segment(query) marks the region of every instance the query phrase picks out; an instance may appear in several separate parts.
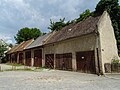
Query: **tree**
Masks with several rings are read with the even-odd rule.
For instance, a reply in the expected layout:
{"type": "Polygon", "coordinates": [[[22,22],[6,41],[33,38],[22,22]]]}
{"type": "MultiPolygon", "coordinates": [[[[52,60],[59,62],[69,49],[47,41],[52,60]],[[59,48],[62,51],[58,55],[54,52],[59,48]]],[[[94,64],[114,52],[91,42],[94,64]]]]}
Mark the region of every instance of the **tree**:
{"type": "Polygon", "coordinates": [[[5,51],[7,50],[7,46],[3,45],[0,45],[0,63],[5,61],[5,51]]]}
{"type": "Polygon", "coordinates": [[[91,15],[90,10],[88,9],[86,10],[84,11],[86,12],[81,13],[79,17],[79,18],[76,19],[76,23],[77,23],[84,20],[91,15]]]}
{"type": "Polygon", "coordinates": [[[35,39],[41,35],[42,35],[42,33],[39,29],[35,28],[29,28],[25,27],[25,28],[20,29],[14,38],[15,38],[15,39],[17,43],[18,44],[24,41],[26,41],[30,39],[35,39]]]}
{"type": "Polygon", "coordinates": [[[80,14],[79,18],[69,21],[65,22],[65,18],[61,19],[57,22],[55,22],[50,19],[50,26],[47,28],[50,29],[52,31],[56,31],[60,30],[64,27],[68,25],[73,23],[77,23],[84,20],[91,15],[90,10],[88,8],[86,11],[85,9],[85,12],[81,13],[83,14],[80,14]]]}
{"type": "Polygon", "coordinates": [[[61,27],[64,27],[66,25],[65,20],[65,19],[64,17],[63,19],[61,19],[57,22],[55,22],[50,19],[50,24],[48,28],[49,29],[52,31],[57,31],[63,28],[61,27]]]}
{"type": "Polygon", "coordinates": [[[114,30],[117,41],[119,51],[120,49],[120,7],[118,1],[119,0],[101,0],[97,5],[95,10],[95,14],[102,14],[106,9],[107,11],[110,15],[112,22],[112,23],[114,30]]]}

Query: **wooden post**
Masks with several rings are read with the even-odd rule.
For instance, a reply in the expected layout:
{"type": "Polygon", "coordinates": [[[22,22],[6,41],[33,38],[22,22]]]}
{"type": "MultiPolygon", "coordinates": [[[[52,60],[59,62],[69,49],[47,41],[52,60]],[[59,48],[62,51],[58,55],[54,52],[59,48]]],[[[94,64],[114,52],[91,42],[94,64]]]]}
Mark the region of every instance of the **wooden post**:
{"type": "Polygon", "coordinates": [[[34,64],[34,50],[31,50],[31,66],[35,65],[34,64]]]}
{"type": "Polygon", "coordinates": [[[25,51],[23,51],[23,62],[25,66],[26,60],[25,55],[25,51]]]}

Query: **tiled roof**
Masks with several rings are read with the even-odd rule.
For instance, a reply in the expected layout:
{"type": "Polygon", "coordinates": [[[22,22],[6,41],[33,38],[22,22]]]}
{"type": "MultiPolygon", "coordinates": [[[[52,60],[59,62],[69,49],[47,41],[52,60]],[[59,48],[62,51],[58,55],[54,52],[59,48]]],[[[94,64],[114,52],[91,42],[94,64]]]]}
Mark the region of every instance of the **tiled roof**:
{"type": "Polygon", "coordinates": [[[15,53],[16,52],[23,51],[24,49],[25,48],[34,41],[33,40],[32,38],[31,40],[25,41],[24,41],[21,43],[15,46],[8,51],[7,54],[15,53]]]}
{"type": "Polygon", "coordinates": [[[83,21],[76,23],[71,24],[67,26],[66,26],[57,32],[48,40],[46,44],[52,43],[64,40],[76,37],[84,35],[89,34],[93,32],[97,29],[97,24],[101,16],[93,17],[91,16],[89,17],[83,21]]]}
{"type": "Polygon", "coordinates": [[[49,36],[53,33],[49,33],[47,34],[46,34],[42,36],[40,36],[33,42],[27,47],[24,49],[29,49],[37,47],[42,46],[47,39],[48,37],[49,39],[49,36]]]}
{"type": "Polygon", "coordinates": [[[22,51],[34,41],[34,39],[30,39],[32,40],[25,41],[14,51],[17,52],[22,51]]]}

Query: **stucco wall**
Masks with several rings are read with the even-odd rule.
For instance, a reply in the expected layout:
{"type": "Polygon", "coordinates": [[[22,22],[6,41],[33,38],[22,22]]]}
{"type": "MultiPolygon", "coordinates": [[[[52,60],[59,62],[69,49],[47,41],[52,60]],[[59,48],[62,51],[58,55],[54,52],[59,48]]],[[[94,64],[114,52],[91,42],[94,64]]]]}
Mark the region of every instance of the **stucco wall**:
{"type": "Polygon", "coordinates": [[[79,37],[72,39],[67,40],[52,44],[46,45],[44,47],[44,57],[45,59],[45,54],[57,54],[68,53],[72,53],[72,64],[73,70],[76,70],[76,54],[75,53],[79,51],[88,51],[96,49],[95,48],[95,44],[96,46],[95,41],[96,43],[95,36],[94,34],[90,34],[85,36],[79,37]]]}
{"type": "Polygon", "coordinates": [[[98,47],[100,47],[101,57],[102,64],[103,74],[105,72],[104,68],[104,64],[107,63],[111,63],[111,61],[114,57],[118,57],[117,46],[115,37],[114,32],[110,18],[107,12],[105,11],[101,17],[101,18],[98,24],[98,26],[99,36],[100,34],[99,39],[100,46],[98,47]]]}

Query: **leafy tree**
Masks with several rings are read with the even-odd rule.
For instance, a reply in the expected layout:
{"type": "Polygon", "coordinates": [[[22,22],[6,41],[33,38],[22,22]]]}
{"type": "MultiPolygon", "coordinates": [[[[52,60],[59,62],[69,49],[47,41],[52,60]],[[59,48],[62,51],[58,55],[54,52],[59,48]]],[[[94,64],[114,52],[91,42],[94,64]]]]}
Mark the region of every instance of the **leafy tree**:
{"type": "Polygon", "coordinates": [[[0,45],[0,63],[2,61],[3,62],[5,58],[5,52],[7,49],[8,48],[4,45],[0,45]]]}
{"type": "Polygon", "coordinates": [[[91,15],[90,10],[88,8],[85,12],[81,13],[78,19],[76,19],[76,23],[77,23],[84,20],[91,15]]]}
{"type": "Polygon", "coordinates": [[[15,38],[15,39],[18,44],[24,41],[26,41],[30,39],[34,39],[33,38],[35,39],[41,35],[42,35],[42,33],[39,29],[35,28],[29,28],[25,27],[25,28],[20,29],[14,38],[15,38]]]}
{"type": "Polygon", "coordinates": [[[6,46],[2,45],[0,45],[0,56],[3,56],[5,51],[7,50],[6,46]]]}
{"type": "Polygon", "coordinates": [[[112,22],[113,27],[115,31],[114,30],[117,41],[119,51],[120,49],[120,7],[118,1],[119,0],[101,0],[97,5],[96,7],[95,14],[102,14],[106,9],[107,11],[110,15],[112,22]]]}
{"type": "Polygon", "coordinates": [[[55,22],[50,19],[50,26],[47,28],[50,29],[52,31],[58,31],[59,30],[66,25],[65,20],[65,18],[61,19],[57,22],[55,22]]]}
{"type": "Polygon", "coordinates": [[[91,15],[90,10],[88,8],[86,11],[81,14],[80,14],[79,18],[69,21],[65,22],[65,18],[61,19],[57,22],[55,22],[50,19],[50,26],[47,28],[50,29],[52,31],[57,31],[68,25],[73,23],[77,23],[84,20],[91,15]]]}

